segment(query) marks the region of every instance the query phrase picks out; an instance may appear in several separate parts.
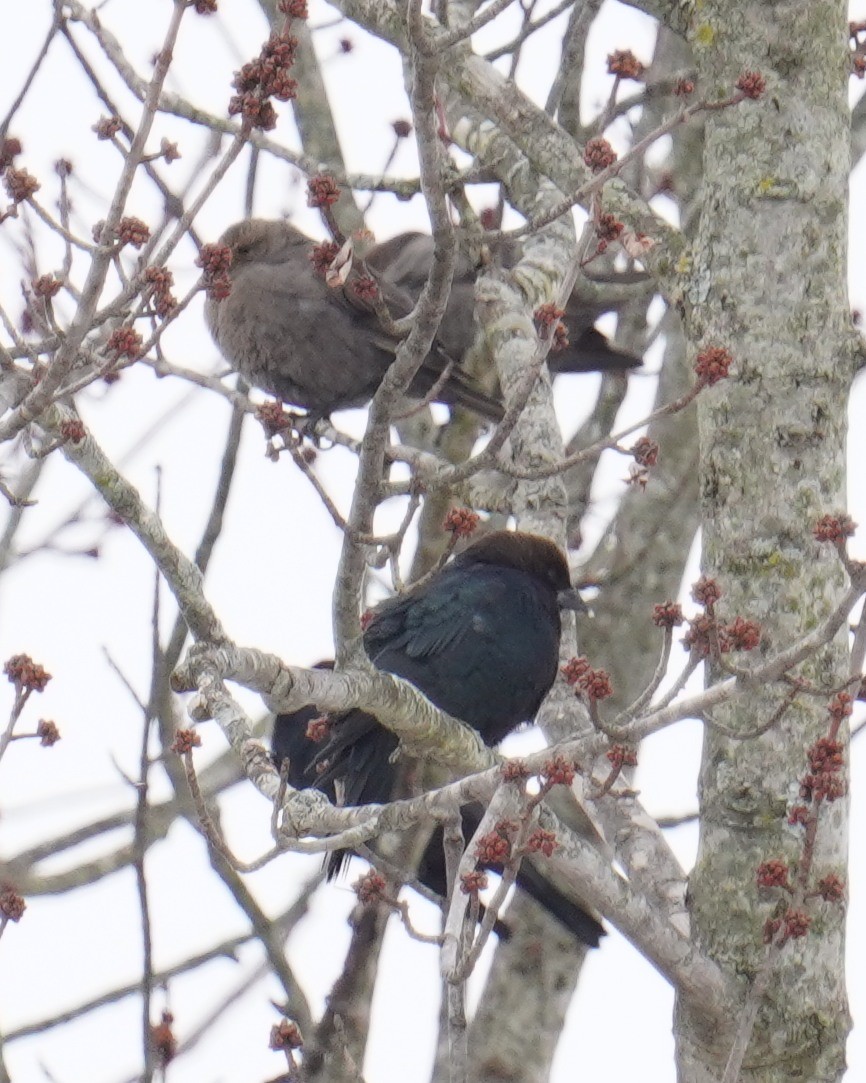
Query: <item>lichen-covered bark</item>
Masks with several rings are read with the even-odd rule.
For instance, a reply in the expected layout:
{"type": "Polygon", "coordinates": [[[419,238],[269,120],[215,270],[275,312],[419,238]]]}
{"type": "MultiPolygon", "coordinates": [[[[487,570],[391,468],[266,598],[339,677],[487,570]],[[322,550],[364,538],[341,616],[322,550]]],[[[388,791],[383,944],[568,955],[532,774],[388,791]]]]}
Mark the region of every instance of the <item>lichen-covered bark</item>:
{"type": "MultiPolygon", "coordinates": [[[[847,99],[846,5],[841,0],[744,4],[736,0],[709,0],[695,10],[690,35],[702,86],[724,94],[744,69],[761,71],[768,85],[762,100],[713,114],[707,119],[701,218],[685,300],[687,330],[694,347],[726,346],[736,359],[736,374],[701,396],[699,412],[704,568],[724,588],[723,617],[741,614],[762,623],[766,651],[812,628],[837,601],[846,577],[831,547],[818,547],[810,530],[820,515],[843,508],[846,399],[852,370],[847,345],[846,253],[849,144],[847,99]]],[[[805,748],[826,730],[826,700],[803,697],[776,727],[756,740],[732,741],[707,728],[700,781],[701,837],[690,893],[694,937],[709,955],[736,974],[754,974],[763,956],[762,927],[771,906],[755,885],[756,865],[777,855],[795,863],[803,840],[786,822],[786,806],[805,767],[805,748]]],[[[840,1079],[849,1019],[843,982],[843,909],[814,901],[811,933],[784,946],[761,1007],[740,1079],[752,1083],[840,1079]]],[[[721,1079],[728,1046],[680,1002],[678,1014],[679,1078],[692,1083],[721,1079]]],[[[824,808],[816,853],[817,874],[844,871],[847,842],[845,801],[824,808]]],[[[768,719],[780,699],[779,689],[757,689],[719,714],[717,721],[743,732],[768,719]]],[[[843,635],[802,669],[802,675],[824,688],[845,677],[845,640],[843,635]]]]}
{"type": "Polygon", "coordinates": [[[534,901],[518,895],[509,911],[514,921],[514,933],[510,941],[500,944],[493,962],[489,979],[470,1030],[470,1041],[473,1052],[472,1083],[546,1083],[564,1020],[588,949],[567,930],[543,911],[534,901]],[[533,989],[533,995],[519,995],[521,990],[533,989]]]}
{"type": "MultiPolygon", "coordinates": [[[[591,638],[584,649],[595,662],[610,671],[614,690],[614,704],[621,709],[632,703],[650,681],[658,659],[659,643],[658,629],[648,620],[653,605],[676,597],[698,524],[697,445],[696,412],[691,408],[651,424],[646,435],[660,445],[659,464],[652,470],[646,490],[631,488],[624,498],[608,537],[592,557],[586,570],[588,579],[602,578],[606,586],[593,606],[595,616],[586,631],[591,638]]],[[[669,155],[661,168],[672,177],[684,232],[691,237],[694,231],[694,205],[701,174],[702,123],[694,123],[677,132],[669,155]]],[[[686,393],[691,383],[678,317],[669,311],[665,318],[665,351],[655,405],[673,401],[686,393]]],[[[688,70],[692,61],[684,42],[668,31],[660,32],[647,82],[669,78],[672,72],[688,70]]],[[[648,101],[634,135],[637,140],[660,124],[673,108],[670,94],[648,101]]],[[[641,193],[647,188],[647,162],[634,163],[627,179],[641,193]]]]}

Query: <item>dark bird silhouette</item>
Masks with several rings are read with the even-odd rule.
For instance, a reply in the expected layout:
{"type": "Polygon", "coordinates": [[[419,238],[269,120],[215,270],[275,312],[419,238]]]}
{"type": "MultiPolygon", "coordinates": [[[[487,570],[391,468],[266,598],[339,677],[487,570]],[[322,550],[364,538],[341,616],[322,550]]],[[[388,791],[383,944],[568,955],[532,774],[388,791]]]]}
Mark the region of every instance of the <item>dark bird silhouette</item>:
{"type": "MultiPolygon", "coordinates": [[[[582,600],[571,584],[566,558],[551,540],[524,532],[494,531],[480,538],[428,579],[377,606],[368,615],[363,634],[364,649],[375,667],[410,681],[438,707],[474,728],[488,745],[495,745],[522,723],[532,720],[556,677],[561,629],[560,608],[583,608],[582,600]]],[[[391,782],[381,783],[396,738],[361,710],[344,714],[319,758],[320,766],[327,762],[322,782],[342,781],[347,805],[388,799],[391,782]]]]}
{"type": "MultiPolygon", "coordinates": [[[[223,300],[207,299],[204,314],[211,334],[226,360],[254,385],[318,418],[343,408],[363,406],[370,400],[393,361],[399,340],[385,333],[369,299],[356,292],[352,282],[333,288],[315,273],[310,259],[313,241],[282,220],[247,219],[230,226],[219,240],[232,250],[231,291],[223,300]]],[[[489,420],[499,420],[503,407],[472,383],[436,340],[407,392],[421,398],[436,388],[436,401],[465,406],[489,420]],[[441,384],[437,384],[449,364],[453,366],[441,384]]],[[[394,317],[406,316],[413,308],[413,299],[400,286],[384,280],[381,284],[382,297],[394,317]]]]}
{"type": "MultiPolygon", "coordinates": [[[[564,319],[571,341],[563,350],[549,352],[547,360],[551,374],[597,371],[626,371],[642,364],[642,359],[617,348],[594,326],[595,320],[609,309],[583,301],[575,290],[566,305],[564,319]]],[[[382,280],[402,289],[415,298],[423,288],[432,265],[434,250],[432,237],[428,234],[408,232],[373,247],[365,257],[365,262],[382,280]]],[[[475,334],[474,311],[474,287],[476,269],[465,253],[461,250],[448,303],[437,337],[451,356],[461,359],[472,344],[475,334]]],[[[517,244],[506,239],[499,245],[497,253],[503,266],[510,268],[516,263],[520,253],[517,244]]]]}
{"type": "MultiPolygon", "coordinates": [[[[332,802],[337,803],[335,781],[327,767],[327,750],[307,736],[307,725],[321,713],[312,705],[276,716],[272,737],[272,754],[277,767],[288,759],[287,781],[296,789],[319,788],[332,802]]],[[[383,803],[398,796],[400,766],[390,759],[399,744],[396,735],[380,726],[373,716],[356,709],[339,716],[332,721],[336,732],[345,721],[378,736],[366,747],[375,750],[377,757],[376,771],[365,774],[366,784],[350,803],[383,803]]],[[[518,869],[517,884],[583,942],[592,947],[597,946],[604,931],[600,923],[557,889],[526,859],[518,869]]],[[[446,897],[447,889],[443,829],[436,827],[418,863],[417,879],[442,900],[446,897]]],[[[462,825],[465,838],[471,838],[481,821],[484,808],[473,802],[462,809],[462,825]]],[[[327,862],[329,879],[344,867],[350,855],[344,851],[330,854],[327,862]]],[[[509,936],[508,921],[498,920],[493,928],[501,938],[509,936]]],[[[502,873],[501,866],[489,865],[492,871],[502,873]]],[[[333,663],[319,663],[329,669],[333,663]]]]}
{"type": "Polygon", "coordinates": [[[365,650],[376,667],[411,681],[437,706],[476,729],[487,744],[494,745],[521,723],[532,720],[556,677],[561,627],[560,607],[579,608],[583,604],[571,584],[566,559],[550,539],[521,532],[495,531],[482,537],[426,581],[380,604],[369,615],[363,636],[365,650]]]}
{"type": "MultiPolygon", "coordinates": [[[[583,608],[578,594],[571,586],[567,562],[557,546],[547,539],[527,533],[500,531],[482,537],[429,579],[374,608],[364,631],[364,647],[375,667],[409,680],[438,707],[472,726],[489,746],[495,744],[522,723],[532,720],[556,677],[561,629],[560,608],[583,608]]],[[[299,718],[302,712],[278,718],[273,745],[276,757],[295,757],[294,778],[335,798],[339,781],[345,805],[390,801],[394,794],[396,771],[392,758],[399,741],[372,716],[356,708],[335,718],[329,738],[317,752],[306,749],[291,718],[299,718]]],[[[529,864],[520,883],[588,943],[597,943],[601,931],[596,921],[568,900],[547,903],[545,894],[555,890],[529,864]]],[[[439,891],[445,891],[440,832],[423,858],[419,877],[439,891]]],[[[474,831],[483,812],[477,805],[464,810],[466,831],[474,831]]],[[[328,866],[332,875],[346,857],[333,854],[328,866]]],[[[315,708],[304,708],[306,720],[316,715],[315,708]]]]}

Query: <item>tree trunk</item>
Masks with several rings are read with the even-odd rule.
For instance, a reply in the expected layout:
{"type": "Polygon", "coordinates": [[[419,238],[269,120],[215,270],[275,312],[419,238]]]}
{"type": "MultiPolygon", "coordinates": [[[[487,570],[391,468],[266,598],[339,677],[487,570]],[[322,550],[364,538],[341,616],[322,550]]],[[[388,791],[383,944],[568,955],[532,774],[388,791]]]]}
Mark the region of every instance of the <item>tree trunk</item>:
{"type": "MultiPolygon", "coordinates": [[[[685,301],[688,339],[698,350],[717,345],[729,349],[736,361],[731,377],[703,394],[699,402],[700,468],[705,573],[722,587],[720,620],[740,615],[760,621],[763,651],[771,653],[813,627],[838,602],[847,578],[832,546],[818,546],[811,533],[816,519],[845,508],[845,418],[851,371],[846,283],[847,197],[849,162],[847,7],[839,0],[749,4],[712,0],[702,6],[690,32],[702,92],[725,95],[743,71],[760,71],[768,84],[762,99],[708,115],[701,219],[685,301]]],[[[766,955],[761,930],[778,896],[755,885],[758,864],[778,857],[795,866],[803,851],[803,830],[787,826],[787,811],[806,768],[805,749],[827,731],[827,696],[800,696],[779,723],[758,739],[732,740],[707,726],[700,780],[701,844],[690,887],[693,934],[699,947],[736,975],[754,976],[766,955]]],[[[786,942],[773,966],[740,1077],[741,1081],[840,1080],[849,1022],[843,972],[843,908],[814,899],[805,903],[813,922],[807,936],[786,942]]],[[[681,1000],[677,1020],[679,1077],[692,1083],[721,1079],[731,1040],[708,1032],[681,1000]]],[[[815,877],[844,871],[847,846],[847,802],[823,805],[815,850],[815,877]]],[[[770,720],[785,691],[778,686],[756,689],[715,715],[715,721],[743,734],[770,720]]],[[[820,689],[832,689],[846,678],[846,638],[842,634],[798,671],[820,689]]]]}

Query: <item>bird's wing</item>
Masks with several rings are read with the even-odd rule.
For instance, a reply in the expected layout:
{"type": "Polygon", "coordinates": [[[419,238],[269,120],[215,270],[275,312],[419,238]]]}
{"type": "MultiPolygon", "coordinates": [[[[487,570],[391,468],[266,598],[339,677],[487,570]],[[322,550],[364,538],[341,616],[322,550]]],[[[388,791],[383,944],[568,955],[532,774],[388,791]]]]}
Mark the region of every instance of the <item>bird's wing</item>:
{"type": "Polygon", "coordinates": [[[398,739],[394,733],[381,726],[374,717],[359,709],[353,709],[334,717],[330,737],[316,752],[311,764],[316,775],[315,786],[327,793],[337,781],[343,782],[345,804],[350,805],[387,802],[392,798],[396,776],[396,768],[391,758],[398,745],[398,739]]]}
{"type": "Polygon", "coordinates": [[[576,336],[561,352],[551,352],[548,357],[549,366],[553,374],[590,371],[611,372],[624,372],[631,368],[639,367],[642,363],[641,358],[618,348],[601,332],[594,325],[581,330],[579,326],[573,327],[568,324],[568,312],[566,312],[566,324],[571,334],[576,336]]]}
{"type": "Polygon", "coordinates": [[[435,656],[458,647],[470,637],[494,640],[497,633],[496,612],[507,592],[507,585],[493,577],[445,573],[426,588],[388,601],[377,610],[364,635],[365,647],[375,664],[383,652],[398,651],[413,659],[435,656]]]}

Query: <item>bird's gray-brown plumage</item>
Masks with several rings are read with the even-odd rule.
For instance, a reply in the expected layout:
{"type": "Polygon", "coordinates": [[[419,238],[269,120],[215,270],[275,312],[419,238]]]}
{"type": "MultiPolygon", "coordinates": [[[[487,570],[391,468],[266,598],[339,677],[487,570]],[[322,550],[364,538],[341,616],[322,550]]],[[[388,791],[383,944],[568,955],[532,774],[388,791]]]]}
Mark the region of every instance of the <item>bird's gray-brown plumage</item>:
{"type": "MultiPolygon", "coordinates": [[[[290,224],[281,220],[247,219],[230,226],[219,240],[232,250],[231,291],[223,300],[208,299],[205,306],[206,323],[226,360],[255,386],[319,418],[335,410],[362,406],[370,400],[395,357],[398,341],[384,332],[370,302],[357,295],[350,284],[333,288],[314,272],[310,259],[313,242],[290,224]]],[[[465,406],[492,421],[502,416],[501,404],[476,387],[455,365],[436,393],[437,401],[465,406]]],[[[421,398],[432,390],[452,359],[437,339],[409,388],[409,394],[421,398]]],[[[394,317],[406,316],[414,306],[411,296],[393,282],[381,282],[383,299],[394,317]]]]}
{"type": "MultiPolygon", "coordinates": [[[[641,359],[614,346],[593,324],[608,307],[589,304],[575,291],[566,303],[564,319],[571,341],[565,349],[549,352],[547,359],[551,374],[597,371],[624,372],[642,364],[641,359]]],[[[409,232],[400,234],[372,248],[365,256],[366,264],[384,281],[404,290],[413,298],[419,294],[431,269],[434,250],[432,237],[427,234],[409,232]]],[[[447,307],[438,331],[438,340],[451,355],[461,359],[472,344],[475,334],[474,311],[474,286],[476,271],[467,255],[461,250],[447,307]]],[[[507,240],[499,244],[497,254],[503,266],[512,268],[519,255],[518,245],[507,240]]]]}

